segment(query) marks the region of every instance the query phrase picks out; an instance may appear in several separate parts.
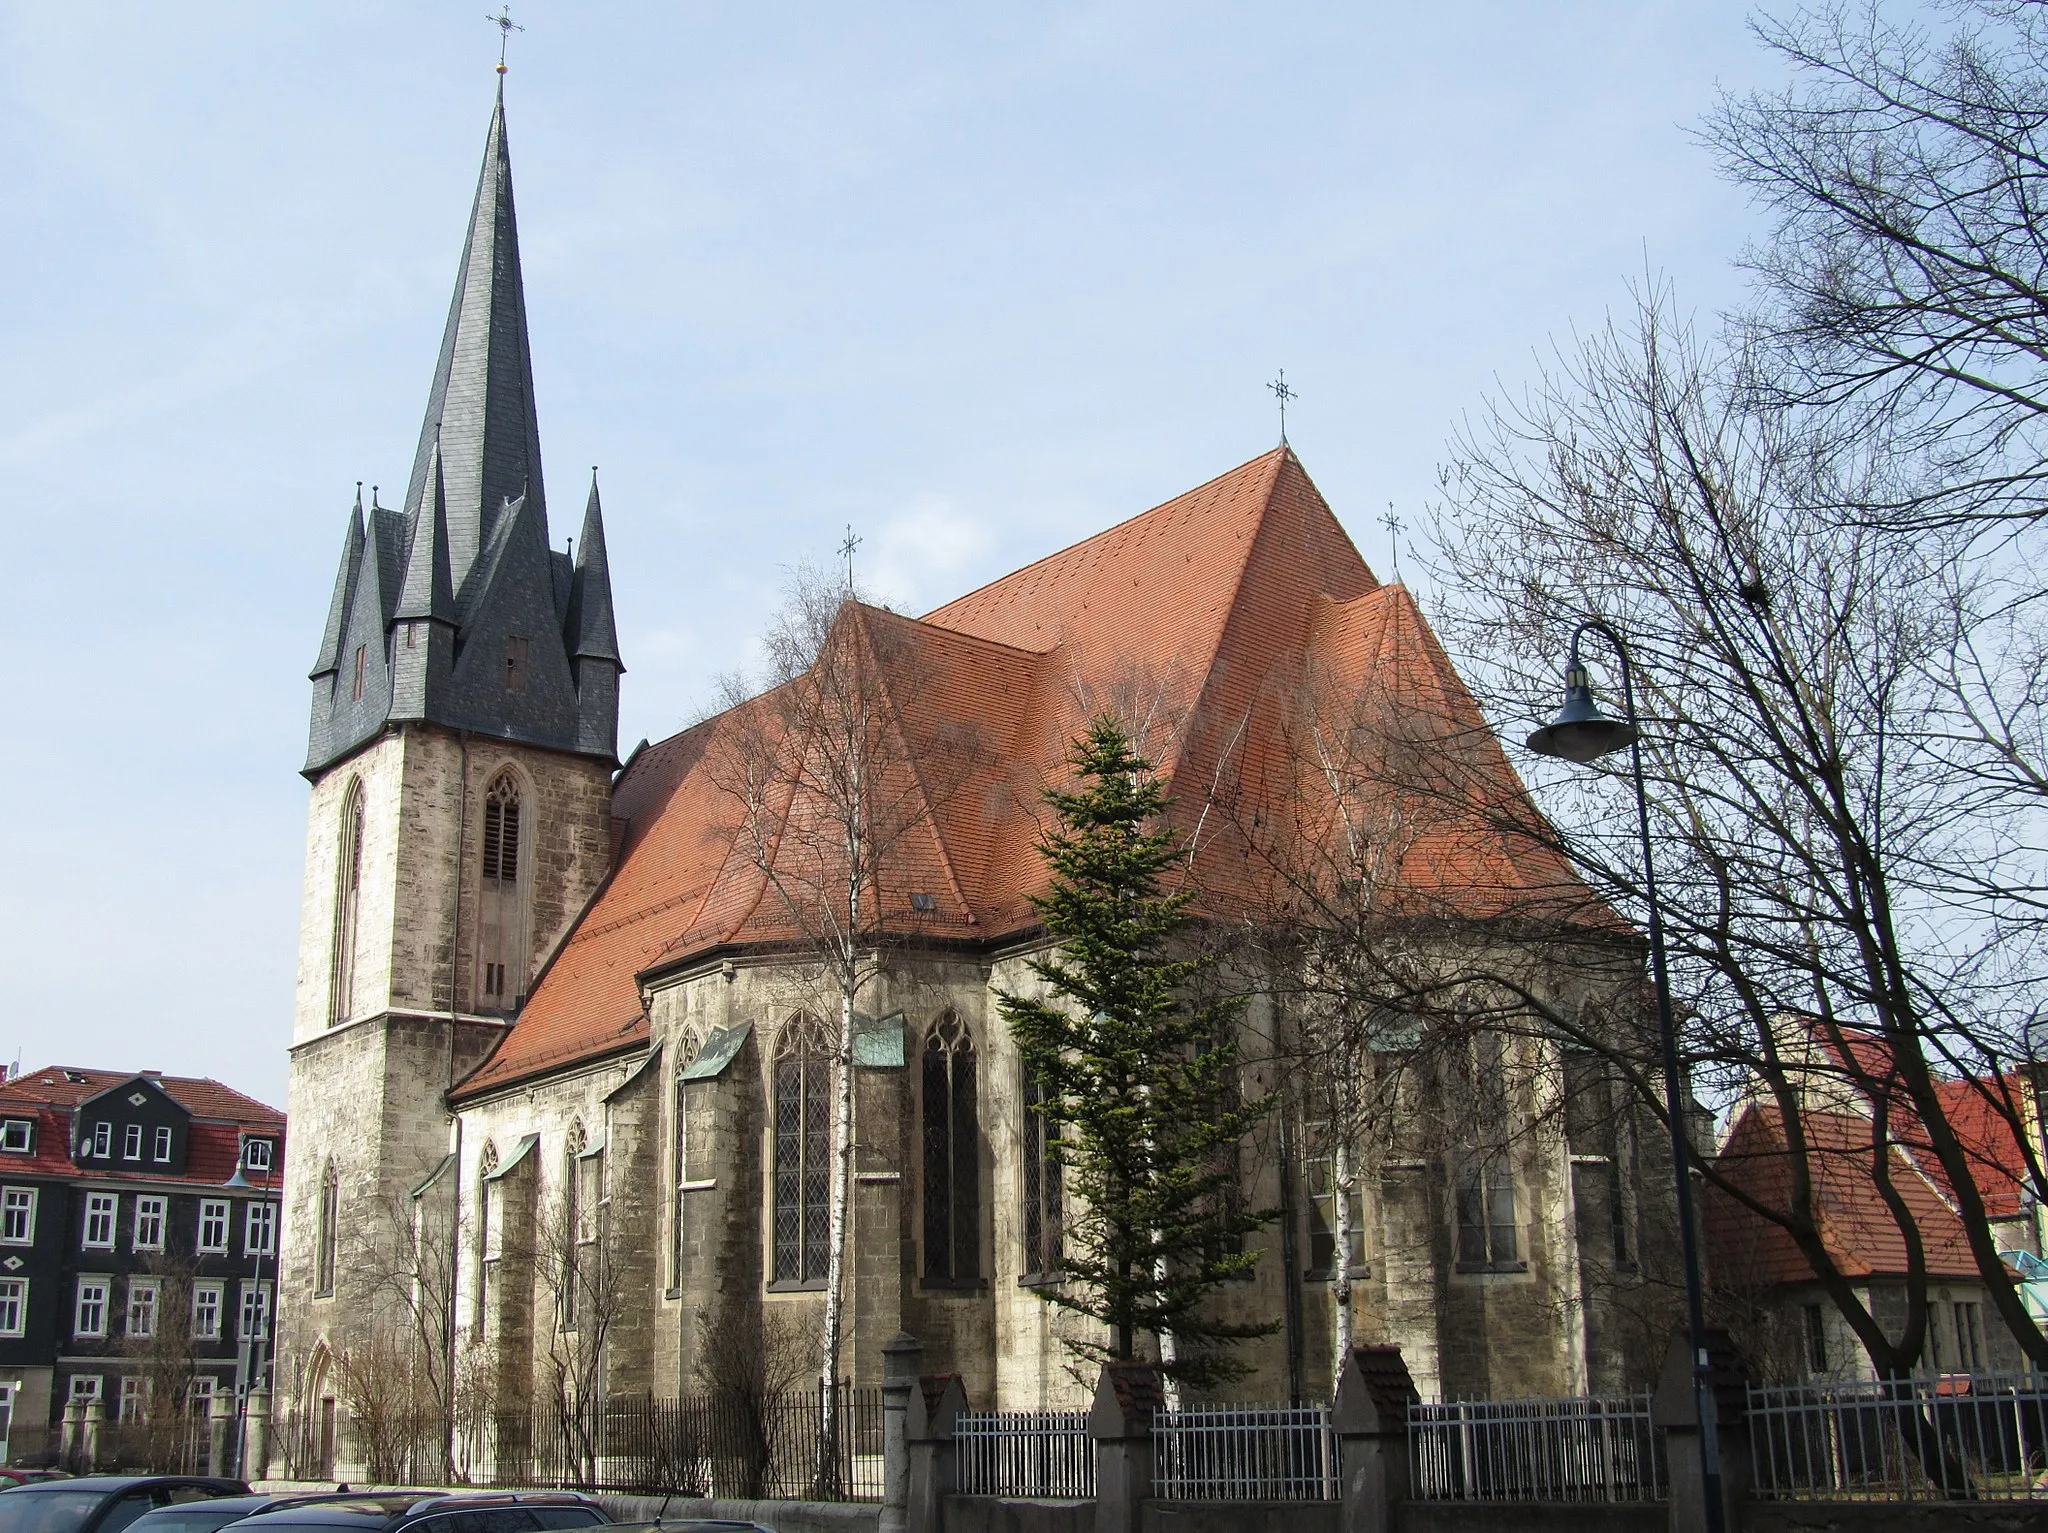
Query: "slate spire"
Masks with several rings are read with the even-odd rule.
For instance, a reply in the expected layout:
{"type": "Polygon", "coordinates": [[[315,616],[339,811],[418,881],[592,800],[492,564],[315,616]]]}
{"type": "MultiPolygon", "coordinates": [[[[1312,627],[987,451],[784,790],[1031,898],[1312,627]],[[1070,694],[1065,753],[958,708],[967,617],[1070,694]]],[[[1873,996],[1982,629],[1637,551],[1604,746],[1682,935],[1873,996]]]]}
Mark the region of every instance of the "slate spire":
{"type": "Polygon", "coordinates": [[[620,661],[598,485],[594,467],[581,533],[577,542],[564,637],[571,659],[597,658],[620,661]]]}
{"type": "Polygon", "coordinates": [[[412,534],[406,570],[393,619],[398,621],[425,620],[455,625],[456,615],[448,549],[449,539],[444,470],[438,440],[432,452],[425,497],[412,521],[412,534]]]}
{"type": "Polygon", "coordinates": [[[344,545],[319,652],[310,676],[315,679],[336,670],[349,614],[354,583],[361,561],[366,541],[360,483],[358,484],[354,506],[345,532],[344,545]]]}
{"type": "Polygon", "coordinates": [[[490,123],[478,186],[404,506],[407,516],[417,517],[425,505],[437,441],[445,490],[449,560],[454,593],[466,610],[471,598],[470,575],[505,503],[527,496],[545,523],[542,473],[501,79],[490,123]]]}

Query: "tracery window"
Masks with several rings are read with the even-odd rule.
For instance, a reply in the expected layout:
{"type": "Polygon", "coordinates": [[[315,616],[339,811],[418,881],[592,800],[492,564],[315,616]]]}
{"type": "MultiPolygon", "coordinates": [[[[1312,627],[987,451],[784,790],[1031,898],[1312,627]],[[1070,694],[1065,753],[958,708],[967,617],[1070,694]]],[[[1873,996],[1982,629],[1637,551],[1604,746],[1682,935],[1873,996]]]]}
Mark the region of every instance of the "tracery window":
{"type": "Polygon", "coordinates": [[[331,1297],[335,1291],[338,1234],[339,1190],[338,1172],[330,1161],[324,1172],[321,1187],[316,1236],[315,1297],[331,1297]]]}
{"type": "Polygon", "coordinates": [[[1023,1113],[1024,1228],[1023,1277],[1026,1281],[1051,1281],[1057,1278],[1063,1265],[1063,1174],[1054,1147],[1059,1137],[1059,1120],[1045,1109],[1051,1100],[1038,1076],[1025,1066],[1022,1085],[1023,1113]]]}
{"type": "Polygon", "coordinates": [[[480,1010],[513,1010],[520,1003],[525,976],[525,924],[522,891],[522,807],[518,781],[509,769],[494,778],[486,795],[482,843],[482,879],[479,945],[480,979],[480,1010]]]}
{"type": "Polygon", "coordinates": [[[580,1164],[587,1142],[581,1121],[573,1123],[567,1137],[563,1167],[563,1218],[561,1234],[563,1249],[560,1255],[562,1276],[560,1307],[560,1319],[563,1330],[573,1329],[576,1325],[581,1275],[579,1245],[583,1238],[583,1221],[586,1216],[580,1164]]]}
{"type": "Polygon", "coordinates": [[[499,1160],[494,1144],[487,1140],[480,1152],[477,1185],[477,1207],[475,1237],[475,1298],[474,1327],[479,1334],[485,1332],[488,1312],[488,1286],[491,1263],[495,1259],[497,1234],[493,1229],[492,1207],[493,1175],[498,1168],[499,1160]]]}
{"type": "Polygon", "coordinates": [[[829,1258],[830,1131],[833,1054],[826,1031],[816,1019],[799,1014],[782,1028],[774,1069],[773,1279],[779,1283],[821,1284],[827,1277],[829,1258]]]}
{"type": "Polygon", "coordinates": [[[360,778],[352,778],[344,793],[338,838],[335,910],[330,959],[329,1026],[346,1021],[353,1009],[353,991],[363,834],[363,792],[360,778]]]}
{"type": "Polygon", "coordinates": [[[1507,1147],[1513,1142],[1512,1107],[1506,1072],[1509,1058],[1501,1035],[1483,1030],[1472,1039],[1474,1110],[1471,1132],[1476,1147],[1458,1163],[1455,1193],[1458,1264],[1467,1269],[1519,1270],[1522,1266],[1515,1181],[1507,1147]]]}
{"type": "MultiPolygon", "coordinates": [[[[674,1080],[672,1106],[672,1198],[669,1261],[671,1288],[680,1290],[684,1277],[684,1244],[687,1227],[687,1187],[693,1179],[691,1161],[693,1149],[688,1120],[688,1082],[679,1068],[674,1080]]],[[[695,1032],[685,1032],[678,1040],[676,1058],[685,1066],[695,1058],[699,1045],[695,1032]]]]}
{"type": "Polygon", "coordinates": [[[960,1283],[980,1278],[980,1192],[975,1054],[971,1039],[956,1014],[946,1012],[928,1033],[922,1055],[922,1120],[924,1155],[923,1209],[924,1273],[927,1282],[960,1283]]]}

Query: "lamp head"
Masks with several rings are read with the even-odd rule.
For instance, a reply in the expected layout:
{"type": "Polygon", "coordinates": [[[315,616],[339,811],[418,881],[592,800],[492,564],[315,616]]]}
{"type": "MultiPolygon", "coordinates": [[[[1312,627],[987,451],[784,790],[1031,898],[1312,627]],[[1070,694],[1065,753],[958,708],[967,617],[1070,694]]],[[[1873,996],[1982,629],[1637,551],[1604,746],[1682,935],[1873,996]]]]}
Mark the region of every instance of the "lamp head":
{"type": "Polygon", "coordinates": [[[238,1164],[233,1174],[222,1185],[225,1189],[240,1190],[256,1190],[256,1185],[248,1180],[244,1174],[243,1168],[238,1164]]]}
{"type": "Polygon", "coordinates": [[[1531,733],[1525,741],[1529,749],[1541,755],[1583,764],[1626,747],[1635,741],[1639,732],[1630,722],[1613,720],[1603,715],[1592,695],[1588,672],[1579,658],[1575,646],[1565,671],[1565,699],[1553,722],[1531,733]]]}

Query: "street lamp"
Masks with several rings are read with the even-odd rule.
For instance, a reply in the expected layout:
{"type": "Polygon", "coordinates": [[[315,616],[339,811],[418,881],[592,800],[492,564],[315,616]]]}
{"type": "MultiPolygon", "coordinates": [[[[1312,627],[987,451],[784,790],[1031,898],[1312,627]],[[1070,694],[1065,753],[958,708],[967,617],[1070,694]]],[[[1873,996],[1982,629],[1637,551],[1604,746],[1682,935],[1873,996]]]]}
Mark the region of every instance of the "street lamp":
{"type": "MultiPolygon", "coordinates": [[[[255,1253],[254,1277],[257,1326],[250,1343],[249,1362],[237,1405],[235,1443],[235,1473],[241,1475],[246,1471],[248,1396],[257,1386],[263,1364],[265,1346],[272,1321],[269,1305],[265,1302],[261,1287],[263,1259],[267,1249],[260,1246],[255,1253]]],[[[271,1166],[263,1167],[261,1187],[245,1177],[246,1148],[244,1158],[238,1161],[235,1171],[222,1185],[227,1190],[261,1192],[264,1206],[269,1205],[271,1166]]],[[[274,1250],[279,1237],[277,1222],[271,1219],[267,1224],[267,1247],[274,1250]]]]}
{"type": "Polygon", "coordinates": [[[1684,1111],[1684,1093],[1663,926],[1654,875],[1651,834],[1630,654],[1618,632],[1598,619],[1582,622],[1571,635],[1565,674],[1565,700],[1555,719],[1526,738],[1528,749],[1548,757],[1584,765],[1625,747],[1629,750],[1643,860],[1652,968],[1656,997],[1692,1353],[1694,1405],[1699,1426],[1700,1463],[1707,1533],[1723,1533],[1724,1517],[1718,1426],[1708,1367],[1701,1272],[1693,1212],[1684,1111]],[[1603,716],[1592,696],[1588,673],[1580,657],[1580,640],[1591,631],[1609,641],[1620,661],[1625,719],[1617,721],[1603,716]]]}

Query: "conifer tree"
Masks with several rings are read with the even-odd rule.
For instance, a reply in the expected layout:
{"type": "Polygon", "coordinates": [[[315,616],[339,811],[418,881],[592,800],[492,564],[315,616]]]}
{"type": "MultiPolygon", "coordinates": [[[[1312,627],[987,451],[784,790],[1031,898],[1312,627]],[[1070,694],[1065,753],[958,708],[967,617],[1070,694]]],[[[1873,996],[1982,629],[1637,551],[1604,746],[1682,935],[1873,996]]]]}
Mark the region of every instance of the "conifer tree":
{"type": "Polygon", "coordinates": [[[1226,1350],[1235,1341],[1271,1333],[1276,1324],[1222,1320],[1206,1301],[1218,1286],[1253,1269],[1258,1253],[1243,1249],[1243,1237],[1273,1216],[1244,1208],[1238,1184],[1237,1150],[1273,1099],[1241,1100],[1237,1037],[1243,998],[1201,999],[1215,960],[1191,952],[1183,940],[1195,891],[1163,892],[1164,876],[1176,858],[1176,838],[1160,819],[1169,802],[1151,767],[1113,718],[1102,716],[1077,741],[1070,759],[1080,779],[1074,791],[1045,794],[1059,821],[1039,843],[1054,876],[1051,891],[1032,901],[1058,947],[1029,966],[1051,993],[1043,1000],[1005,992],[999,999],[1027,1069],[1040,1087],[1048,1148],[1064,1170],[1069,1196],[1061,1284],[1041,1291],[1049,1301],[1101,1323],[1109,1342],[1072,1344],[1090,1359],[1132,1360],[1156,1348],[1168,1375],[1198,1388],[1243,1372],[1226,1350]]]}

